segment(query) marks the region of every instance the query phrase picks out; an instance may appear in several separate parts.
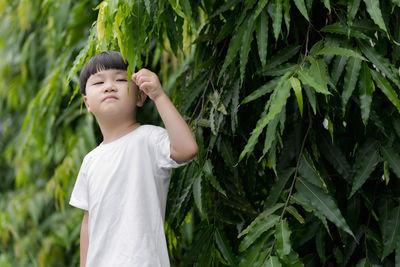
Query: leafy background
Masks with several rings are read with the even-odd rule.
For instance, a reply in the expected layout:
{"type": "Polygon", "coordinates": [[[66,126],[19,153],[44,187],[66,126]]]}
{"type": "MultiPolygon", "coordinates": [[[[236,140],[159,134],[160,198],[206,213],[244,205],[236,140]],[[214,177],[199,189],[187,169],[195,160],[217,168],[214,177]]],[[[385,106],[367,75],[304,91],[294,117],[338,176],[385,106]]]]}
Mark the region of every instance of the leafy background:
{"type": "MultiPolygon", "coordinates": [[[[120,50],[133,66],[146,66],[159,74],[165,89],[194,132],[200,148],[196,161],[172,174],[165,227],[172,266],[400,266],[400,126],[399,73],[400,51],[400,0],[342,0],[203,0],[199,1],[179,0],[110,0],[106,1],[0,0],[0,178],[0,266],[77,266],[79,262],[79,234],[82,211],[68,206],[69,197],[83,156],[101,140],[94,118],[85,113],[78,91],[78,71],[93,54],[105,49],[120,50]]],[[[160,124],[160,120],[152,103],[148,102],[140,112],[140,122],[160,124]]]]}

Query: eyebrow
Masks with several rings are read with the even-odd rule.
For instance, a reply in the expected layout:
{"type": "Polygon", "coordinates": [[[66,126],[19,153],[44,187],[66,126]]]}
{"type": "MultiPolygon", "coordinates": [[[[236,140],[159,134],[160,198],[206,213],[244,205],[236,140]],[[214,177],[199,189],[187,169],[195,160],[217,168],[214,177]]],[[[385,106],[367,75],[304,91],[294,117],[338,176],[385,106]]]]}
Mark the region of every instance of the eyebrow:
{"type": "MultiPolygon", "coordinates": [[[[98,72],[94,74],[93,73],[92,77],[102,77],[106,74],[99,72],[98,72]]],[[[126,71],[122,70],[117,70],[115,74],[117,75],[121,74],[125,74],[126,71]]]]}

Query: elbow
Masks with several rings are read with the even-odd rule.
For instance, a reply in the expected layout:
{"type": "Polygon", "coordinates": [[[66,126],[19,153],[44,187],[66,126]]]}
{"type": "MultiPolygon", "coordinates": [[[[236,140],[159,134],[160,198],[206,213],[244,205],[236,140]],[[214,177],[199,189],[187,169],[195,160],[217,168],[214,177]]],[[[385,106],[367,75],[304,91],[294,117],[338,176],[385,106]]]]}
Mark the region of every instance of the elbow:
{"type": "Polygon", "coordinates": [[[195,141],[190,150],[189,156],[189,159],[191,159],[195,157],[198,153],[198,146],[196,142],[195,141]]]}

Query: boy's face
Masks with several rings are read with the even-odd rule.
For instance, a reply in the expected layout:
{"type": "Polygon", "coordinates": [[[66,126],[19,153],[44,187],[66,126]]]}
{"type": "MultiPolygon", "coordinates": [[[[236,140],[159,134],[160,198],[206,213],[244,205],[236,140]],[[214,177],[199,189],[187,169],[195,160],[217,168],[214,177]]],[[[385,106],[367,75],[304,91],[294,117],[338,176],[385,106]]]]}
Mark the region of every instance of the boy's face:
{"type": "Polygon", "coordinates": [[[86,95],[84,99],[88,112],[92,112],[97,118],[109,118],[135,114],[136,106],[142,106],[146,97],[146,96],[140,89],[139,91],[131,79],[127,80],[127,72],[123,70],[113,69],[109,69],[107,70],[102,70],[90,76],[87,81],[86,86],[86,95]]]}

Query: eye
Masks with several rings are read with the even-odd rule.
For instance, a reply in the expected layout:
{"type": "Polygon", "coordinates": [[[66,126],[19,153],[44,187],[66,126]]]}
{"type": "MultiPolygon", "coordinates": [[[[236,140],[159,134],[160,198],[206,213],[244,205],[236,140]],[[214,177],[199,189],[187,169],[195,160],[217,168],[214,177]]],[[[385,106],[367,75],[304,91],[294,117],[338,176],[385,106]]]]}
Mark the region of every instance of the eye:
{"type": "Polygon", "coordinates": [[[127,82],[127,80],[125,79],[117,79],[118,82],[127,82]]]}
{"type": "Polygon", "coordinates": [[[97,85],[102,84],[104,83],[102,81],[98,81],[98,82],[93,83],[93,85],[97,85]]]}

